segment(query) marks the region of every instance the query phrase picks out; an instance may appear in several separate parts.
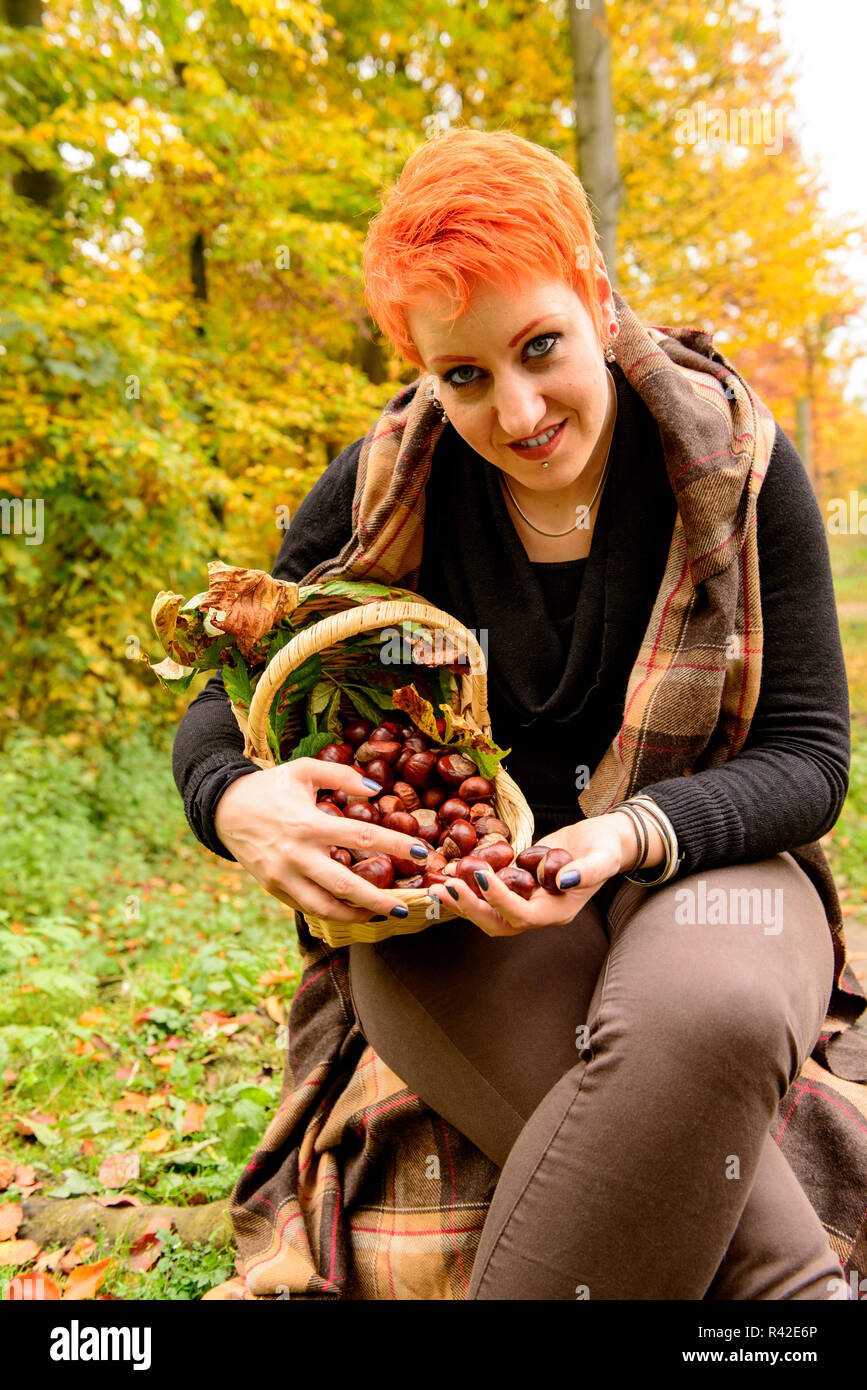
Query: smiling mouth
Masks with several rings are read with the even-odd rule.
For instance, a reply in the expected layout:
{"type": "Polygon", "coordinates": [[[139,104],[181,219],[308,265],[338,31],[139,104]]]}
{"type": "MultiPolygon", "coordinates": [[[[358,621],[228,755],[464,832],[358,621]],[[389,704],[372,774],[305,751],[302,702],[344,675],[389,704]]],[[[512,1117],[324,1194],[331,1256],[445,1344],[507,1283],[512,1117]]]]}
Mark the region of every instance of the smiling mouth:
{"type": "Polygon", "coordinates": [[[527,453],[546,450],[554,445],[559,439],[567,421],[563,420],[558,424],[551,427],[526,441],[515,442],[508,444],[510,448],[516,452],[527,453]]]}

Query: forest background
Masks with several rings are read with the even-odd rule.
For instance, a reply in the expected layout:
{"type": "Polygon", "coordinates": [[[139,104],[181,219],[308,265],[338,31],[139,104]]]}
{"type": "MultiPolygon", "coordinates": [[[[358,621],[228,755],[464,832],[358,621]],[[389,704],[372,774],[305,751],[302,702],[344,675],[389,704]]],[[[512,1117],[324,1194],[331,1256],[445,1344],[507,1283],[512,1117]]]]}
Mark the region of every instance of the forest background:
{"type": "MultiPolygon", "coordinates": [[[[330,459],[368,429],[386,400],[417,372],[392,356],[365,312],[359,257],[380,194],[421,141],[454,124],[514,130],[577,165],[569,14],[565,0],[367,0],[201,0],[0,0],[0,636],[5,658],[0,667],[0,982],[0,1276],[38,1267],[66,1278],[108,1248],[86,1235],[76,1258],[51,1232],[31,1250],[2,1248],[27,1234],[1,1216],[34,1195],[86,1200],[121,1189],[139,1201],[212,1206],[227,1194],[263,1129],[280,1088],[281,1032],[298,975],[291,920],[236,867],[206,853],[188,831],[170,772],[171,737],[184,708],[159,688],[138,654],[159,655],[148,617],[156,591],[201,592],[210,560],[270,569],[288,520],[330,459]],[[28,502],[40,501],[43,532],[26,534],[28,502]]],[[[854,769],[848,807],[828,843],[857,948],[867,905],[863,862],[867,846],[867,592],[867,406],[845,390],[856,351],[846,329],[865,305],[846,270],[846,253],[865,246],[865,228],[824,212],[820,174],[799,148],[794,78],[775,25],[751,2],[614,0],[606,6],[620,186],[616,286],[645,324],[705,326],[798,444],[826,514],[852,693],[854,769]],[[690,124],[715,111],[762,113],[749,138],[691,138],[690,124]]],[[[121,1297],[196,1297],[232,1265],[224,1246],[189,1261],[176,1229],[129,1257],[112,1252],[100,1276],[121,1297]]]]}

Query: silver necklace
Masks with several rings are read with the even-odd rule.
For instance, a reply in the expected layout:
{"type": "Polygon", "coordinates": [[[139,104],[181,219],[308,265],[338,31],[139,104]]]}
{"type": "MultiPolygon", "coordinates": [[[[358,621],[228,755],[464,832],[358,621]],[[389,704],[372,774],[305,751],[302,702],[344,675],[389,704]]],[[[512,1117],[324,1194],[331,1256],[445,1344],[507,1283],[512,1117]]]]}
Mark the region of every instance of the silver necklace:
{"type": "MultiPolygon", "coordinates": [[[[564,531],[551,533],[543,530],[530,521],[518,503],[509,485],[507,476],[503,472],[502,477],[504,485],[516,509],[527,525],[537,533],[550,538],[558,538],[570,534],[577,526],[577,520],[564,531]]],[[[617,400],[615,396],[615,415],[605,463],[602,474],[592,499],[587,508],[587,515],[589,516],[598,498],[608,473],[611,447],[617,415],[617,400]]]]}

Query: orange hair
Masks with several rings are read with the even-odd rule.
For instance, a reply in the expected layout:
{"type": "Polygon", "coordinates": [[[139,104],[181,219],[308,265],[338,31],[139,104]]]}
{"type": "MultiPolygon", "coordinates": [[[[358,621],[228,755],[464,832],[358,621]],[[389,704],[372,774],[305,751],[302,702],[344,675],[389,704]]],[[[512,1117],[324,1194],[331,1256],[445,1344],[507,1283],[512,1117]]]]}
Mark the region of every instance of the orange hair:
{"type": "Polygon", "coordinates": [[[408,330],[405,310],[431,292],[455,294],[459,304],[449,322],[465,311],[475,282],[518,289],[521,279],[545,273],[570,285],[581,297],[603,345],[602,318],[595,285],[596,266],[603,265],[586,193],[576,174],[560,156],[510,131],[483,131],[461,126],[433,138],[411,153],[395,183],[383,195],[381,209],[369,225],[362,258],[366,303],[374,321],[403,357],[423,369],[424,364],[408,330]]]}

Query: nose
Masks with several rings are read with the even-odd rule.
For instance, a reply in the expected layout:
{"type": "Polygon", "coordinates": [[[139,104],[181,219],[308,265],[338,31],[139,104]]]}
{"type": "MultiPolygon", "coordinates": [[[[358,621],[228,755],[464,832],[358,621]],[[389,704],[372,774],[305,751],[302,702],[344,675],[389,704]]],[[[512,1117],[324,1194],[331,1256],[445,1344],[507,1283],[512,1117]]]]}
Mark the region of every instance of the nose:
{"type": "Polygon", "coordinates": [[[514,375],[500,377],[495,384],[493,395],[494,405],[504,443],[532,437],[538,428],[544,425],[547,413],[546,401],[537,384],[526,378],[522,380],[514,375]]]}

